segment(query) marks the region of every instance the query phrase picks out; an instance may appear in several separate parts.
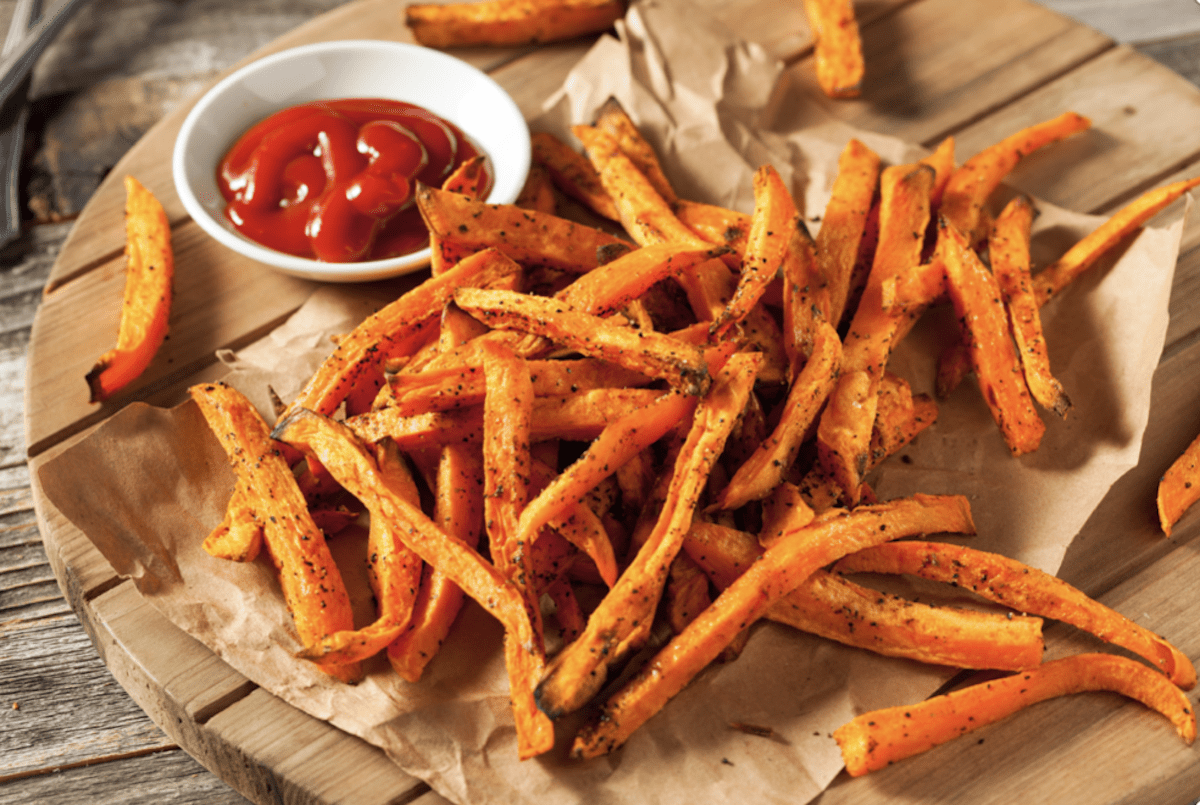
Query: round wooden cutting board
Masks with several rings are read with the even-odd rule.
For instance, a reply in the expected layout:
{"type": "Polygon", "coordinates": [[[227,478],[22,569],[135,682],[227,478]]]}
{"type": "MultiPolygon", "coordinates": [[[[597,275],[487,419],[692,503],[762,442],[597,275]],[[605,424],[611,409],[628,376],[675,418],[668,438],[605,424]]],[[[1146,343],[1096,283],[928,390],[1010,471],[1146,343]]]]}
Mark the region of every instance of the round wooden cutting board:
{"type": "MultiPolygon", "coordinates": [[[[240,675],[153,609],[43,495],[36,471],[91,428],[134,399],[166,406],[181,401],[188,386],[224,373],[214,353],[251,343],[285,320],[318,286],[259,267],[212,242],[185,214],[171,182],[170,154],[186,105],[157,124],[117,165],[77,221],[54,267],[35,325],[28,358],[27,440],[39,526],[57,579],[113,675],[175,741],[245,796],[258,803],[434,803],[442,799],[371,746],[285,704],[240,675]],[[102,406],[89,405],[84,375],[114,338],[124,280],[123,175],[133,174],[162,201],[172,222],[178,279],[169,340],[148,371],[123,398],[102,406]]],[[[744,39],[758,43],[787,64],[772,125],[791,127],[817,107],[855,126],[928,146],[953,133],[960,160],[1017,129],[1071,109],[1091,118],[1097,136],[1052,166],[1034,157],[1010,177],[1017,188],[1079,212],[1108,212],[1147,188],[1200,172],[1200,91],[1173,73],[1098,33],[1023,0],[889,0],[861,4],[860,20],[869,69],[862,99],[834,102],[821,95],[812,76],[811,39],[799,2],[697,0],[744,39]]],[[[987,767],[980,772],[975,741],[959,742],[862,780],[839,779],[821,798],[822,803],[878,801],[903,791],[906,801],[1013,802],[1015,794],[1041,801],[1182,801],[1200,792],[1197,752],[1163,736],[1127,709],[1067,701],[989,731],[987,767]]],[[[1086,528],[1069,555],[1061,575],[1112,606],[1143,614],[1145,626],[1182,637],[1181,650],[1200,659],[1200,598],[1188,581],[1200,575],[1196,521],[1185,521],[1171,540],[1162,540],[1144,502],[1162,471],[1200,429],[1193,372],[1200,371],[1200,259],[1192,250],[1198,229],[1190,227],[1176,272],[1167,345],[1154,385],[1152,415],[1139,468],[1113,488],[1096,515],[1129,531],[1128,549],[1116,555],[1091,552],[1086,528]]],[[[532,118],[591,44],[590,40],[526,49],[470,49],[454,54],[489,72],[532,118]]],[[[304,43],[350,37],[411,41],[396,0],[357,0],[304,25],[250,58],[304,43]]],[[[1051,647],[1067,633],[1049,633],[1051,647]]]]}

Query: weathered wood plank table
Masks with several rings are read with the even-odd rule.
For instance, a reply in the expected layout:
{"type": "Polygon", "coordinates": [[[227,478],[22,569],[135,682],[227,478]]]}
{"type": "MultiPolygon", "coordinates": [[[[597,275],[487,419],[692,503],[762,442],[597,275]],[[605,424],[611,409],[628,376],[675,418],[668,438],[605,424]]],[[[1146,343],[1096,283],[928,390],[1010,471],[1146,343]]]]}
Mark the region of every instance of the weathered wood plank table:
{"type": "MultiPolygon", "coordinates": [[[[270,44],[346,36],[406,37],[395,0],[205,0],[184,4],[155,0],[97,0],[78,15],[41,61],[32,81],[33,114],[21,182],[28,226],[0,258],[0,803],[323,802],[436,803],[442,800],[366,744],[287,706],[243,678],[157,614],[37,492],[36,467],[114,409],[89,407],[72,391],[103,345],[74,337],[73,319],[108,316],[120,282],[120,230],[102,231],[122,197],[110,173],[133,172],[158,190],[169,190],[169,166],[160,152],[128,151],[152,126],[177,127],[189,99],[231,64],[270,44]]],[[[1109,212],[1139,191],[1200,170],[1200,93],[1193,84],[1200,76],[1200,40],[1189,21],[1159,20],[1154,39],[1131,47],[1024,0],[893,0],[860,4],[869,75],[863,100],[832,103],[818,94],[812,81],[810,39],[797,4],[710,1],[733,28],[787,62],[791,93],[857,126],[928,145],[955,133],[961,158],[1016,128],[1070,108],[1088,115],[1108,138],[1105,154],[1085,155],[1052,181],[1018,170],[1013,182],[1042,198],[1082,212],[1109,212]]],[[[952,745],[858,782],[839,778],[821,802],[942,801],[1011,802],[1019,794],[1034,801],[1184,803],[1200,797],[1200,759],[1195,750],[1148,752],[1128,707],[1078,697],[1055,702],[990,731],[988,760],[1001,769],[981,775],[966,743],[952,745]]],[[[1140,466],[1113,487],[1094,517],[1130,524],[1129,550],[1118,557],[1089,553],[1086,526],[1066,560],[1061,575],[1112,605],[1153,613],[1194,661],[1200,661],[1200,516],[1189,515],[1169,541],[1156,534],[1150,501],[1158,475],[1200,430],[1200,397],[1192,375],[1200,364],[1200,226],[1188,228],[1176,273],[1167,342],[1153,388],[1151,419],[1140,466]]],[[[247,343],[286,317],[310,293],[312,285],[259,271],[237,281],[216,314],[206,319],[204,289],[189,289],[177,309],[201,337],[172,345],[168,360],[156,363],[134,396],[159,404],[173,404],[187,385],[211,371],[213,350],[247,343]]],[[[531,115],[590,43],[583,41],[531,51],[472,51],[464,55],[490,71],[531,115]]],[[[208,247],[170,192],[163,192],[182,254],[208,247]]],[[[1149,0],[1138,0],[1150,15],[1189,13],[1149,0]]],[[[0,0],[0,24],[14,3],[0,0]]]]}

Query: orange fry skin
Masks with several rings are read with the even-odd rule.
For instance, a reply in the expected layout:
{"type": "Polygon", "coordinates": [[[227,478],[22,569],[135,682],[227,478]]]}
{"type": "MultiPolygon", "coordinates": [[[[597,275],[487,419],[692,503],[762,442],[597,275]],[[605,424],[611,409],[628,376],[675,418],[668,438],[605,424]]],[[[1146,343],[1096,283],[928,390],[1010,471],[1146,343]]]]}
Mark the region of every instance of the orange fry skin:
{"type": "Polygon", "coordinates": [[[587,758],[601,756],[624,744],[628,737],[720,654],[742,631],[819,568],[845,554],[887,540],[924,533],[973,530],[968,504],[963,497],[921,495],[820,518],[774,543],[757,562],[721,593],[719,597],[606,702],[600,716],[581,729],[572,747],[572,757],[587,758]]]}
{"type": "Polygon", "coordinates": [[[1162,529],[1167,536],[1171,534],[1174,526],[1183,515],[1200,497],[1200,436],[1198,436],[1160,479],[1156,501],[1162,529]]]}
{"type": "Polygon", "coordinates": [[[851,139],[843,149],[838,162],[838,170],[815,242],[820,276],[828,283],[830,304],[827,319],[836,325],[841,319],[849,293],[852,273],[865,229],[879,177],[880,159],[876,153],[856,139],[851,139]]]}
{"type": "Polygon", "coordinates": [[[169,222],[161,205],[152,193],[131,176],[124,178],[126,193],[126,276],[116,346],[101,356],[86,377],[92,403],[104,402],[139,377],[149,365],[166,337],[173,293],[174,262],[169,222]]]}
{"type": "Polygon", "coordinates": [[[939,247],[946,273],[946,285],[968,347],[981,391],[1012,455],[1019,456],[1037,450],[1046,427],[1035,410],[1010,333],[1008,319],[1001,302],[1001,293],[995,278],[982,263],[957,229],[943,219],[939,231],[939,247]]]}
{"type": "Polygon", "coordinates": [[[1166,640],[1095,600],[1058,578],[1007,557],[951,544],[914,541],[877,547],[843,558],[835,568],[838,573],[864,572],[912,575],[957,586],[1018,611],[1063,621],[1141,656],[1183,689],[1191,689],[1196,684],[1196,672],[1190,659],[1166,640]]]}
{"type": "Polygon", "coordinates": [[[1090,691],[1112,691],[1137,700],[1167,717],[1187,744],[1194,742],[1196,727],[1195,716],[1188,698],[1165,678],[1135,660],[1107,654],[1079,654],[1046,663],[1038,668],[967,687],[917,703],[863,713],[834,732],[850,776],[858,777],[924,751],[1002,719],[1030,705],[1059,696],[1090,691]]]}
{"type": "Polygon", "coordinates": [[[405,22],[417,42],[428,47],[444,48],[474,46],[513,46],[560,41],[606,30],[624,14],[624,4],[619,0],[542,0],[538,3],[527,0],[486,0],[478,3],[412,4],[405,9],[405,22]]]}
{"type": "MultiPolygon", "coordinates": [[[[277,572],[283,595],[292,616],[301,644],[307,648],[317,645],[328,635],[354,629],[349,595],[320,529],[314,524],[306,502],[266,423],[241,392],[221,383],[193,386],[189,392],[225,450],[234,469],[245,485],[247,502],[262,529],[265,545],[277,572]]],[[[357,682],[363,674],[360,662],[321,667],[323,671],[346,682],[357,682]]]]}
{"type": "Polygon", "coordinates": [[[678,201],[676,193],[665,175],[656,152],[618,101],[614,98],[609,98],[600,109],[595,120],[596,128],[607,133],[613,137],[622,152],[627,155],[637,169],[650,183],[657,193],[669,205],[673,205],[678,201]]]}
{"type": "Polygon", "coordinates": [[[616,137],[606,131],[594,126],[576,125],[571,130],[582,143],[606,190],[616,205],[619,221],[636,244],[643,246],[664,243],[674,243],[697,249],[712,247],[678,220],[669,204],[620,146],[616,137]]]}

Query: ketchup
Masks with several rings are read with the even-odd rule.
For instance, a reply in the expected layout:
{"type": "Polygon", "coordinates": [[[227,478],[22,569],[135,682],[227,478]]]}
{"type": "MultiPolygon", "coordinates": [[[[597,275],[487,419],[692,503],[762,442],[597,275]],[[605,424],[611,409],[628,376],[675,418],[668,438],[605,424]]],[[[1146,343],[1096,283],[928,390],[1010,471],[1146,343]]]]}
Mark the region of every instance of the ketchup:
{"type": "Polygon", "coordinates": [[[244,236],[278,251],[328,262],[347,262],[384,259],[414,252],[428,244],[428,232],[413,201],[416,182],[439,187],[457,166],[481,153],[457,127],[421,107],[399,101],[379,99],[342,99],[312,102],[282,110],[253,126],[236,142],[218,166],[217,183],[227,203],[225,215],[244,236]]]}

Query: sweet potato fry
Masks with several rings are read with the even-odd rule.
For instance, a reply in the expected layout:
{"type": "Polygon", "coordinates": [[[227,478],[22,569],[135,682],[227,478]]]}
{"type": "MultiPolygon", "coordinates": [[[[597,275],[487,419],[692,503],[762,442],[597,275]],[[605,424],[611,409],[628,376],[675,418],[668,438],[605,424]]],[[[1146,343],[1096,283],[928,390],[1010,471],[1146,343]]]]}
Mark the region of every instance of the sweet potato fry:
{"type": "Polygon", "coordinates": [[[719,255],[720,249],[692,249],[673,244],[656,244],[635,249],[579,277],[557,294],[556,298],[594,315],[605,316],[615,313],[642,296],[656,283],[669,277],[678,277],[719,255]]]}
{"type": "MultiPolygon", "coordinates": [[[[885,655],[959,668],[1017,670],[1035,667],[1041,662],[1043,648],[1041,619],[922,604],[862,587],[821,568],[766,611],[766,618],[813,634],[885,655]]],[[[719,589],[725,589],[757,561],[763,552],[753,535],[709,523],[696,522],[689,533],[683,548],[704,570],[719,589]]]]}
{"type": "Polygon", "coordinates": [[[578,274],[587,272],[598,265],[597,250],[602,247],[624,243],[620,238],[600,230],[559,217],[510,205],[494,205],[470,199],[462,195],[418,184],[414,197],[430,233],[442,242],[472,253],[481,249],[494,248],[521,264],[543,266],[578,274]]]}
{"type": "Polygon", "coordinates": [[[946,272],[946,284],[963,332],[982,393],[1012,455],[1018,456],[1037,450],[1046,427],[1034,408],[1011,337],[1007,317],[1001,303],[1001,294],[996,279],[981,262],[958,229],[942,219],[939,234],[939,249],[946,272]]]}
{"type": "Polygon", "coordinates": [[[1031,286],[1029,247],[1030,229],[1034,214],[1032,203],[1027,197],[1018,195],[1010,202],[996,219],[989,237],[989,252],[991,269],[1001,290],[1023,372],[1031,394],[1040,405],[1061,417],[1065,417],[1071,407],[1071,402],[1060,382],[1051,374],[1038,305],[1031,286]]]}
{"type": "MultiPolygon", "coordinates": [[[[221,443],[245,490],[243,504],[248,507],[261,527],[266,548],[277,571],[283,595],[293,619],[301,645],[307,648],[318,644],[329,635],[354,628],[350,602],[342,577],[322,534],[312,520],[308,506],[266,423],[242,393],[221,383],[195,385],[188,391],[221,443]]],[[[347,682],[357,682],[362,676],[361,663],[323,666],[325,672],[347,682]]]]}
{"type": "MultiPolygon", "coordinates": [[[[388,660],[394,670],[406,681],[415,682],[420,679],[426,666],[440,648],[461,608],[464,592],[440,569],[426,564],[411,618],[405,629],[387,648],[388,660]]],[[[482,531],[483,517],[483,479],[482,456],[479,450],[471,446],[449,445],[443,449],[438,463],[435,490],[435,522],[447,534],[471,547],[477,546],[482,531]]]]}
{"type": "Polygon", "coordinates": [[[203,549],[213,557],[238,562],[250,562],[257,558],[262,546],[263,538],[261,524],[255,519],[248,483],[239,476],[236,482],[233,495],[227,506],[225,515],[221,523],[207,536],[203,544],[203,549]]]}
{"type": "Polygon", "coordinates": [[[624,4],[619,0],[485,0],[479,3],[411,4],[405,8],[405,22],[418,43],[429,47],[444,48],[471,46],[514,46],[554,42],[608,30],[624,13],[624,4]]]}
{"type": "Polygon", "coordinates": [[[950,177],[943,196],[940,214],[962,233],[972,246],[987,235],[983,225],[985,206],[992,193],[1023,157],[1043,147],[1089,128],[1090,120],[1071,111],[1054,118],[1025,128],[984,149],[964,162],[950,177]]]}
{"type": "Polygon", "coordinates": [[[1157,507],[1162,528],[1165,534],[1170,536],[1174,526],[1188,509],[1200,498],[1200,437],[1197,437],[1170,467],[1160,480],[1157,496],[1157,507]]]}
{"type": "Polygon", "coordinates": [[[1195,716],[1187,697],[1164,678],[1134,660],[1106,654],[1080,654],[1052,661],[1034,669],[936,696],[923,702],[864,713],[834,732],[850,775],[857,777],[929,749],[1004,718],[1028,706],[1058,696],[1089,691],[1113,691],[1139,701],[1166,716],[1189,746],[1195,738],[1195,716]]]}
{"type": "Polygon", "coordinates": [[[751,353],[738,353],[730,359],[696,409],[689,434],[676,459],[668,490],[654,527],[623,574],[590,616],[584,633],[552,660],[535,694],[540,708],[555,719],[584,705],[602,686],[609,667],[646,640],[672,560],[678,554],[711,470],[752,389],[760,358],[751,353]]]}
{"type": "Polygon", "coordinates": [[[616,221],[618,217],[616,206],[601,182],[599,176],[589,159],[552,134],[547,132],[538,132],[531,135],[533,159],[538,163],[544,165],[554,184],[563,193],[579,202],[598,215],[616,221]]]}
{"type": "Polygon", "coordinates": [[[906,542],[902,544],[875,547],[847,557],[836,566],[835,571],[845,573],[857,572],[907,574],[951,584],[1018,611],[1063,621],[1141,656],[1181,688],[1190,689],[1196,684],[1196,672],[1190,660],[1170,643],[1056,577],[1004,556],[955,545],[925,542],[906,542]]]}
{"type": "Polygon", "coordinates": [[[1033,290],[1040,306],[1044,305],[1074,279],[1085,271],[1101,256],[1186,192],[1200,185],[1200,176],[1174,183],[1146,192],[1117,212],[1098,228],[1082,239],[1057,260],[1036,274],[1033,280],[1033,290]]]}
{"type": "Polygon", "coordinates": [[[490,191],[490,175],[487,169],[487,158],[482,155],[478,155],[461,163],[444,181],[442,185],[442,190],[461,194],[469,198],[481,201],[485,199],[490,191]]]}
{"type": "Polygon", "coordinates": [[[666,434],[694,412],[695,398],[668,392],[653,404],[612,422],[578,459],[545,487],[520,513],[517,539],[530,542],[546,522],[561,513],[569,503],[582,501],[589,490],[666,434]]]}
{"type": "Polygon", "coordinates": [[[654,148],[648,142],[618,101],[614,98],[609,98],[598,111],[594,126],[614,137],[619,148],[633,163],[637,170],[648,180],[659,196],[669,205],[674,205],[677,201],[677,195],[666,177],[654,148]]]}
{"type": "Polygon", "coordinates": [[[359,385],[374,386],[369,397],[373,400],[383,382],[381,366],[388,359],[410,354],[429,338],[444,306],[453,296],[455,289],[465,285],[488,285],[518,274],[522,268],[500,252],[488,249],[476,254],[435,277],[428,279],[369,317],[340,340],[332,355],[324,362],[290,406],[285,414],[304,408],[326,415],[332,414],[359,385]]]}
{"type": "Polygon", "coordinates": [[[732,326],[741,321],[762,297],[767,285],[779,274],[794,237],[799,237],[800,217],[793,200],[777,171],[770,164],[757,169],[754,178],[755,207],[751,220],[751,226],[736,289],[726,307],[711,324],[710,331],[716,339],[722,338],[732,326]]]}
{"type": "Polygon", "coordinates": [[[791,385],[780,419],[771,434],[735,473],[729,484],[717,497],[715,505],[722,509],[737,509],[751,500],[761,499],[778,485],[795,460],[801,445],[837,382],[838,368],[841,356],[841,342],[832,326],[822,320],[818,326],[816,343],[811,356],[791,385]]]}
{"type": "Polygon", "coordinates": [[[839,157],[838,169],[815,241],[820,275],[828,282],[830,303],[826,319],[836,326],[841,319],[848,298],[851,276],[878,181],[881,160],[877,154],[857,139],[850,139],[839,157]]]}
{"type": "Polygon", "coordinates": [[[831,98],[851,98],[860,96],[865,67],[861,40],[852,0],[804,0],[804,8],[815,39],[815,67],[818,83],[824,93],[831,98]]]}
{"type": "MultiPolygon", "coordinates": [[[[532,475],[530,448],[531,423],[533,408],[533,388],[526,363],[501,345],[490,343],[485,350],[483,366],[487,388],[483,409],[483,442],[485,521],[492,563],[526,594],[531,611],[536,609],[536,597],[530,587],[530,556],[525,548],[532,542],[519,538],[517,517],[526,504],[532,475]]],[[[540,625],[540,619],[534,616],[535,631],[540,625]]]]}
{"type": "Polygon", "coordinates": [[[624,744],[628,737],[720,654],[729,642],[817,569],[846,554],[883,541],[924,533],[974,530],[965,498],[920,495],[875,506],[865,506],[842,515],[822,518],[780,539],[749,569],[721,593],[716,600],[605,703],[600,716],[578,732],[572,750],[573,757],[588,758],[603,755],[624,744]]]}
{"type": "Polygon", "coordinates": [[[497,569],[466,544],[444,533],[377,471],[377,465],[367,450],[344,425],[302,408],[276,424],[275,436],[314,454],[347,491],[361,501],[374,517],[392,520],[405,544],[426,562],[442,570],[452,581],[504,624],[506,664],[509,670],[521,758],[527,758],[546,751],[553,745],[553,725],[538,712],[526,692],[532,689],[527,680],[538,678],[544,663],[539,633],[535,630],[524,594],[497,569]]]}
{"type": "Polygon", "coordinates": [[[695,249],[711,248],[713,244],[707,243],[680,222],[667,202],[619,145],[615,136],[594,126],[576,125],[571,130],[582,143],[606,190],[616,206],[619,221],[635,243],[643,246],[661,243],[676,243],[695,249]]]}
{"type": "Polygon", "coordinates": [[[702,352],[699,348],[662,334],[613,325],[603,319],[575,309],[561,301],[504,291],[483,291],[464,287],[454,298],[458,305],[493,328],[515,329],[547,338],[560,345],[650,376],[664,379],[682,393],[696,395],[704,394],[711,381],[702,352]]]}
{"type": "Polygon", "coordinates": [[[86,376],[92,403],[105,401],[139,377],[150,364],[166,336],[172,301],[174,265],[169,222],[159,201],[131,175],[124,178],[126,193],[125,219],[126,223],[126,275],[120,319],[115,347],[102,355],[86,376]]]}

